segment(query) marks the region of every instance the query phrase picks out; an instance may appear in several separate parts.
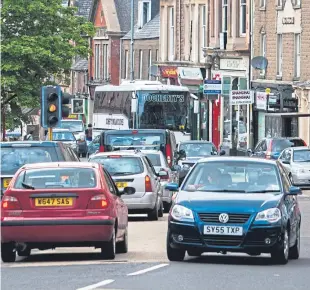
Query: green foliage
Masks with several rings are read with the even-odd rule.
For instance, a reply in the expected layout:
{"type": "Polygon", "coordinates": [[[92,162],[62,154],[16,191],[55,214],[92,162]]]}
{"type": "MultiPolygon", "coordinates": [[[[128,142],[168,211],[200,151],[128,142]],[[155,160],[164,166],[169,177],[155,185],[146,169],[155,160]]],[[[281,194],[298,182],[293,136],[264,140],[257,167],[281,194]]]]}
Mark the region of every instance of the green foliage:
{"type": "Polygon", "coordinates": [[[69,71],[75,56],[87,57],[90,52],[87,36],[94,36],[95,29],[92,23],[88,22],[82,17],[76,16],[76,8],[62,6],[62,0],[6,0],[2,1],[1,18],[1,71],[2,75],[1,84],[1,100],[2,104],[10,104],[13,102],[21,107],[34,107],[39,105],[40,86],[48,84],[52,84],[51,79],[61,79],[65,73],[69,71]]]}

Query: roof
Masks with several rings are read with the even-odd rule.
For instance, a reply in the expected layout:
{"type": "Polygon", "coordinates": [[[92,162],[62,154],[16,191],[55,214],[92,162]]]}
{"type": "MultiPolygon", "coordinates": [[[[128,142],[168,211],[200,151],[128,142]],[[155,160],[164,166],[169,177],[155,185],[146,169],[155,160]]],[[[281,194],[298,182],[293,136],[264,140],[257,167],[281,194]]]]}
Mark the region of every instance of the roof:
{"type": "Polygon", "coordinates": [[[161,150],[141,150],[141,153],[146,154],[163,154],[161,150]]]}
{"type": "Polygon", "coordinates": [[[86,59],[81,59],[77,61],[72,65],[71,70],[76,71],[87,71],[88,69],[88,60],[86,59]]]}
{"type": "Polygon", "coordinates": [[[126,134],[132,134],[134,136],[133,130],[134,131],[138,133],[151,133],[149,132],[156,133],[161,133],[166,132],[166,129],[131,129],[127,130],[110,130],[104,133],[107,134],[115,134],[119,135],[126,134]]]}
{"type": "Polygon", "coordinates": [[[297,147],[292,147],[286,148],[289,149],[289,148],[292,149],[294,151],[296,151],[308,149],[310,150],[310,146],[299,146],[297,147]]]}
{"type": "Polygon", "coordinates": [[[91,8],[93,4],[93,0],[79,0],[78,3],[78,10],[77,15],[86,18],[88,21],[89,17],[91,11],[91,8]]]}
{"type": "MultiPolygon", "coordinates": [[[[131,26],[131,0],[114,0],[117,15],[120,27],[121,32],[127,32],[130,30],[131,26]]],[[[134,10],[134,14],[135,22],[136,24],[138,12],[137,14],[138,8],[138,1],[134,1],[135,8],[134,10]]]]}
{"type": "Polygon", "coordinates": [[[47,162],[43,163],[39,163],[27,164],[21,167],[23,169],[38,169],[42,168],[46,169],[53,168],[69,168],[71,167],[76,168],[74,167],[81,168],[99,168],[100,165],[98,163],[92,162],[47,162]]]}
{"type": "Polygon", "coordinates": [[[276,160],[272,160],[260,158],[251,157],[247,156],[233,157],[234,156],[221,157],[217,156],[215,157],[211,157],[203,158],[197,161],[197,163],[212,162],[223,162],[227,161],[232,162],[252,162],[266,164],[271,164],[275,165],[276,164],[276,160]]]}
{"type": "MultiPolygon", "coordinates": [[[[134,31],[134,39],[138,40],[139,39],[150,39],[159,38],[160,36],[160,14],[157,14],[156,16],[147,23],[140,29],[139,29],[137,25],[135,26],[134,31]]],[[[131,31],[130,31],[122,38],[125,39],[131,39],[131,31]]]]}
{"type": "Polygon", "coordinates": [[[277,140],[302,140],[302,138],[298,137],[265,137],[261,139],[264,140],[266,139],[271,140],[269,139],[277,140]]]}
{"type": "Polygon", "coordinates": [[[37,146],[46,147],[55,147],[57,146],[59,142],[55,141],[15,141],[11,142],[0,142],[0,147],[39,147],[37,146]]]}

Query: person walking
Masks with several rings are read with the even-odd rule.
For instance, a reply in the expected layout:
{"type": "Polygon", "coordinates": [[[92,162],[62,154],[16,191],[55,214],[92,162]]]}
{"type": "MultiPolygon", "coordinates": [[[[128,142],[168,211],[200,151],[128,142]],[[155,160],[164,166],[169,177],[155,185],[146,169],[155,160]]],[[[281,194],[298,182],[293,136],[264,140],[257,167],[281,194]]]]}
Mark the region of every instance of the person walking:
{"type": "Polygon", "coordinates": [[[88,124],[88,129],[85,130],[86,140],[88,141],[92,141],[92,124],[88,124]]]}

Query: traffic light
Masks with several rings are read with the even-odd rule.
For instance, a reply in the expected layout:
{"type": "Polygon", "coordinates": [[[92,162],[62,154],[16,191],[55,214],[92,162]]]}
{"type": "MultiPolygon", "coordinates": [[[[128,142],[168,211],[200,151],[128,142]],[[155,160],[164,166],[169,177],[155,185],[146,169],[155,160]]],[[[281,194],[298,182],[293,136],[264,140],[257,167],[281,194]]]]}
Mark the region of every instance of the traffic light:
{"type": "Polygon", "coordinates": [[[54,127],[56,127],[60,125],[61,119],[61,94],[62,94],[60,86],[44,86],[43,88],[42,86],[41,101],[41,126],[45,128],[54,127]]]}
{"type": "Polygon", "coordinates": [[[71,97],[72,99],[73,97],[74,96],[67,93],[62,92],[61,99],[61,114],[62,118],[67,118],[70,114],[70,110],[69,106],[66,105],[70,104],[71,97]]]}

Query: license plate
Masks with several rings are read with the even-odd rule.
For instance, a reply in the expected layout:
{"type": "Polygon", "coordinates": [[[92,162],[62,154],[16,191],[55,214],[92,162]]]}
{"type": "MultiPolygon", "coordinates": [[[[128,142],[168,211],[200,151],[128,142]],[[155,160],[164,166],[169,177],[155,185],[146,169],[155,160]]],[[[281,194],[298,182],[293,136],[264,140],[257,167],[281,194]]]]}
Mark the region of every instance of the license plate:
{"type": "Polygon", "coordinates": [[[7,188],[8,187],[11,180],[12,179],[3,179],[3,188],[7,188]]]}
{"type": "Polygon", "coordinates": [[[209,225],[205,225],[204,228],[204,234],[207,235],[225,235],[238,236],[242,236],[243,234],[243,227],[231,226],[219,226],[209,225]]]}
{"type": "Polygon", "coordinates": [[[128,183],[126,182],[116,182],[116,186],[119,188],[124,188],[128,186],[128,183]]]}
{"type": "Polygon", "coordinates": [[[72,206],[73,204],[73,198],[36,198],[35,201],[35,206],[40,207],[51,207],[72,206]]]}

